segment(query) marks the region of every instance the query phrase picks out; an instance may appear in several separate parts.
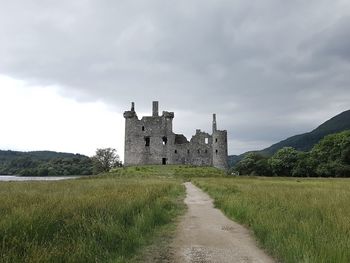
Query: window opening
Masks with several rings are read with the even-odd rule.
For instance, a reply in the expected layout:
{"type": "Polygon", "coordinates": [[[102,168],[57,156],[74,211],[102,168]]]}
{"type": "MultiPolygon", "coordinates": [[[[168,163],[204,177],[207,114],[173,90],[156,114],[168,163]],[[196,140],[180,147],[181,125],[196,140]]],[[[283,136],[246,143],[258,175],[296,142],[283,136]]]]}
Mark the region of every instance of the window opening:
{"type": "Polygon", "coordinates": [[[215,141],[216,142],[219,140],[216,138],[215,141]]]}
{"type": "Polygon", "coordinates": [[[162,165],[166,165],[167,163],[167,158],[162,158],[162,165]]]}
{"type": "Polygon", "coordinates": [[[142,131],[145,131],[145,127],[143,125],[142,127],[142,131]]]}
{"type": "Polygon", "coordinates": [[[168,144],[167,143],[167,137],[164,136],[162,139],[163,146],[164,145],[168,144]]]}
{"type": "Polygon", "coordinates": [[[205,138],[205,144],[208,144],[209,142],[209,138],[205,138]]]}
{"type": "Polygon", "coordinates": [[[216,150],[216,154],[218,154],[218,150],[216,150]]]}
{"type": "Polygon", "coordinates": [[[187,153],[188,154],[190,154],[190,150],[188,148],[187,153]]]}
{"type": "Polygon", "coordinates": [[[198,154],[200,154],[200,149],[197,150],[198,154]]]}
{"type": "Polygon", "coordinates": [[[205,151],[206,155],[208,152],[207,148],[205,151]]]}
{"type": "Polygon", "coordinates": [[[150,146],[150,137],[146,137],[144,138],[145,140],[145,146],[148,147],[150,146]]]}
{"type": "Polygon", "coordinates": [[[174,154],[177,154],[177,150],[173,151],[176,153],[174,154]]]}

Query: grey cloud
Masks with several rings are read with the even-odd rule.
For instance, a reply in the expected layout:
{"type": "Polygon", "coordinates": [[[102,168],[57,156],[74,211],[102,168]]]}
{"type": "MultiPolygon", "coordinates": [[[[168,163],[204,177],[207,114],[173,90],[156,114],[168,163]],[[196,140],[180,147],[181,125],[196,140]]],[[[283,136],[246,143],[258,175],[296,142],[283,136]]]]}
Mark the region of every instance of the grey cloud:
{"type": "MultiPolygon", "coordinates": [[[[149,111],[150,100],[159,99],[161,106],[180,113],[178,122],[177,126],[189,136],[196,127],[210,128],[210,114],[215,111],[222,119],[222,128],[228,128],[231,140],[274,142],[294,133],[307,131],[333,114],[349,108],[349,51],[350,5],[341,1],[314,0],[308,1],[280,1],[276,0],[254,1],[187,1],[111,1],[84,0],[76,1],[14,1],[3,3],[0,12],[0,73],[41,85],[60,85],[62,94],[84,101],[101,100],[121,111],[129,106],[129,101],[136,101],[138,111],[149,111]],[[315,119],[300,120],[301,115],[315,116],[315,119]]],[[[231,144],[231,152],[235,152],[235,147],[231,144]]]]}
{"type": "Polygon", "coordinates": [[[340,60],[344,60],[348,62],[350,61],[350,15],[342,18],[329,28],[323,31],[317,36],[316,40],[319,44],[319,46],[315,53],[315,56],[320,56],[320,55],[328,57],[332,57],[340,60]]]}

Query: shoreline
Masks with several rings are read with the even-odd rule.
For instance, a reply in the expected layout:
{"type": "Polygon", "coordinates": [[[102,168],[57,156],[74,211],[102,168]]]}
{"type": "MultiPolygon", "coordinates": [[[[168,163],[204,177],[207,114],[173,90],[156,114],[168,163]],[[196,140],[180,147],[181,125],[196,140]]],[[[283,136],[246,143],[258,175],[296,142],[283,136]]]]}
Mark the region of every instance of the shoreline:
{"type": "Polygon", "coordinates": [[[0,182],[22,181],[53,181],[68,180],[80,178],[83,176],[40,176],[25,176],[7,175],[0,175],[0,182]]]}

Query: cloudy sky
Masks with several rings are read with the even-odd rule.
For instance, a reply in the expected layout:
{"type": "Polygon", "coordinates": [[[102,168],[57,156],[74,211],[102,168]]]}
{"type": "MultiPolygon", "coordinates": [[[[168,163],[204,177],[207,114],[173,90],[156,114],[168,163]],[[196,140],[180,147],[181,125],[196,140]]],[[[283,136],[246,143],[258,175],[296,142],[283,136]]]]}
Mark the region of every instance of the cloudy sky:
{"type": "Polygon", "coordinates": [[[1,114],[0,149],[69,151],[92,155],[97,147],[116,147],[122,156],[124,127],[123,111],[129,109],[131,101],[135,101],[138,115],[150,114],[152,100],[160,100],[160,110],[175,111],[174,130],[190,138],[197,127],[210,132],[212,112],[218,113],[218,127],[229,131],[229,154],[237,154],[249,150],[260,149],[294,134],[309,131],[332,116],[350,108],[350,0],[295,0],[291,1],[271,0],[203,0],[199,1],[187,0],[166,1],[162,0],[63,0],[59,1],[19,0],[0,0],[0,110],[1,114]]]}

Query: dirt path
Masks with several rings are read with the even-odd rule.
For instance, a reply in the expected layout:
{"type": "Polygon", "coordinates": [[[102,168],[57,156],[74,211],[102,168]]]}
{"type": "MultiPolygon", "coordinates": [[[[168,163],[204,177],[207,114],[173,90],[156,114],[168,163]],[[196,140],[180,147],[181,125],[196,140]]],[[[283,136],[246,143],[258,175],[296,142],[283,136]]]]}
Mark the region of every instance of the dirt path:
{"type": "Polygon", "coordinates": [[[187,196],[185,200],[188,210],[179,225],[175,239],[172,245],[172,256],[174,257],[170,262],[231,262],[274,262],[272,258],[268,256],[260,249],[256,245],[248,230],[240,225],[230,220],[219,210],[213,207],[212,199],[205,193],[191,183],[185,183],[187,192],[187,196]]]}

